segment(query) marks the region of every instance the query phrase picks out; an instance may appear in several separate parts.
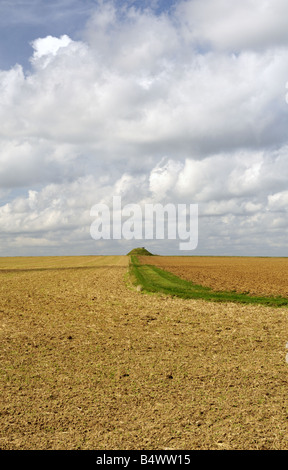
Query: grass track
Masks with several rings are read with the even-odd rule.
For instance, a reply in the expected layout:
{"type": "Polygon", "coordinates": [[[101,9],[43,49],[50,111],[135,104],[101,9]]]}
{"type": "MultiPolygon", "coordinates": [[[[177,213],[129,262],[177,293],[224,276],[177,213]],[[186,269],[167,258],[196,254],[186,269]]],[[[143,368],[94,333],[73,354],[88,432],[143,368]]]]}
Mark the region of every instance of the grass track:
{"type": "MultiPolygon", "coordinates": [[[[108,264],[81,268],[84,261],[77,257],[72,260],[57,258],[57,268],[47,267],[41,270],[41,260],[45,266],[53,265],[53,259],[33,259],[40,267],[28,269],[33,260],[23,259],[26,268],[0,270],[0,383],[1,393],[0,416],[0,450],[164,450],[275,450],[286,450],[288,446],[287,412],[288,408],[286,351],[287,333],[287,309],[254,305],[186,300],[168,295],[139,295],[136,289],[128,289],[124,281],[128,264],[113,266],[110,259],[108,264]],[[73,262],[76,268],[62,269],[61,261],[73,262]]],[[[128,255],[123,261],[130,262],[128,255]]]]}
{"type": "Polygon", "coordinates": [[[192,283],[154,265],[140,264],[139,260],[137,256],[131,256],[130,271],[136,283],[141,285],[144,291],[154,293],[162,293],[188,299],[202,299],[207,301],[222,302],[237,302],[245,304],[259,304],[277,307],[288,305],[288,299],[280,296],[269,297],[263,296],[254,296],[233,292],[227,292],[223,291],[219,292],[212,290],[211,288],[192,283]]]}

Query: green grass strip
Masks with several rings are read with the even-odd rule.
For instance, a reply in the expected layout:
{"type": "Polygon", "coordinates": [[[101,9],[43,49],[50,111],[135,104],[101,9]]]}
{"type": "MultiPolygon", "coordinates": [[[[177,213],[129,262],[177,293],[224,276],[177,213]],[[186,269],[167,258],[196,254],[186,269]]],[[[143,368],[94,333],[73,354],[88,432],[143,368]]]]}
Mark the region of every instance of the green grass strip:
{"type": "Polygon", "coordinates": [[[288,305],[288,299],[280,296],[274,297],[253,296],[246,294],[238,293],[234,291],[214,291],[210,288],[195,284],[189,281],[180,278],[174,274],[152,265],[140,264],[139,260],[137,256],[131,256],[130,261],[130,273],[133,278],[133,282],[137,285],[141,285],[144,291],[154,293],[161,293],[187,299],[202,299],[207,301],[222,302],[235,302],[247,304],[259,304],[278,307],[288,305]]]}

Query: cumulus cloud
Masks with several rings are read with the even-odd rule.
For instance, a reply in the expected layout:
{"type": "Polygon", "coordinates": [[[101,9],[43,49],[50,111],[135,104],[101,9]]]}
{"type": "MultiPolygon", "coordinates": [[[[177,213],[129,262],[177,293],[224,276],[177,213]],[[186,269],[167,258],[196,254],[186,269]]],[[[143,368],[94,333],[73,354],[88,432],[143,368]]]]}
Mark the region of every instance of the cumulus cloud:
{"type": "MultiPolygon", "coordinates": [[[[12,236],[12,246],[14,250],[32,248],[31,240],[38,238],[43,241],[34,244],[36,248],[45,246],[44,240],[48,240],[47,248],[59,250],[59,239],[66,254],[73,253],[75,245],[81,248],[83,253],[97,252],[100,245],[90,238],[90,226],[93,220],[90,211],[94,204],[105,203],[112,210],[112,196],[122,196],[122,205],[133,202],[143,208],[146,203],[198,203],[200,216],[200,245],[208,254],[217,252],[221,248],[221,254],[240,254],[243,249],[243,238],[246,244],[248,232],[250,236],[248,254],[261,254],[261,246],[268,242],[272,254],[281,254],[284,238],[283,231],[287,230],[287,191],[284,184],[283,169],[287,173],[287,163],[278,158],[273,162],[264,155],[255,154],[254,165],[248,167],[248,155],[238,155],[238,166],[232,165],[235,160],[223,155],[211,156],[201,161],[187,159],[184,164],[176,160],[164,161],[156,165],[150,173],[137,176],[126,173],[112,184],[108,178],[83,177],[69,183],[47,185],[41,191],[29,190],[27,194],[18,197],[0,207],[0,223],[3,237],[12,236]],[[244,186],[237,184],[241,179],[244,186]]],[[[101,249],[111,250],[111,242],[106,241],[101,249]]],[[[164,255],[167,248],[158,246],[164,255]]]]}
{"type": "Polygon", "coordinates": [[[288,35],[285,21],[288,11],[287,1],[283,0],[264,1],[260,0],[244,0],[235,4],[227,0],[195,0],[179,2],[177,9],[177,14],[181,23],[185,16],[185,36],[190,41],[192,40],[203,47],[228,51],[240,52],[244,49],[261,50],[268,48],[280,46],[287,46],[288,40],[288,35]]]}
{"type": "Polygon", "coordinates": [[[32,46],[34,50],[33,57],[32,55],[31,62],[37,66],[41,58],[45,58],[41,65],[44,69],[49,63],[49,61],[59,53],[59,49],[67,47],[71,43],[71,39],[66,35],[64,35],[59,38],[51,37],[53,36],[48,36],[44,38],[39,38],[32,42],[32,46]]]}
{"type": "Polygon", "coordinates": [[[113,195],[121,195],[124,202],[153,202],[198,203],[201,220],[201,249],[218,251],[220,245],[217,240],[224,239],[232,251],[234,243],[245,251],[246,231],[266,249],[271,240],[263,235],[264,231],[274,234],[273,251],[281,250],[285,223],[287,192],[287,141],[288,107],[285,99],[288,74],[288,59],[287,32],[283,25],[286,8],[284,1],[276,0],[272,10],[269,2],[246,0],[232,7],[226,0],[188,0],[176,2],[173,9],[157,14],[152,8],[138,9],[130,3],[99,2],[82,32],[81,39],[74,39],[66,34],[35,38],[31,44],[31,70],[27,73],[19,63],[8,70],[0,70],[0,183],[1,187],[0,224],[3,241],[2,254],[15,252],[16,247],[27,246],[31,251],[36,238],[35,249],[63,250],[64,245],[92,251],[94,246],[89,234],[91,206],[99,202],[110,203],[113,195]]]}

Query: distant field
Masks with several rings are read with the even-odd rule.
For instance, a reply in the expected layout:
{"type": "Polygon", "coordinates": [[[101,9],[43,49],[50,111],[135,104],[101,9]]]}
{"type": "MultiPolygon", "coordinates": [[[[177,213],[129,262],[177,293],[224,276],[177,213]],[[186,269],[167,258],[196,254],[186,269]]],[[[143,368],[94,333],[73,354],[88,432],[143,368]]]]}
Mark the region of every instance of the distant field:
{"type": "Polygon", "coordinates": [[[252,295],[277,296],[288,297],[288,258],[224,257],[172,256],[144,257],[139,256],[139,260],[144,264],[152,264],[168,271],[182,278],[204,286],[209,287],[216,291],[235,291],[241,293],[248,293],[252,295]]]}
{"type": "Polygon", "coordinates": [[[286,346],[288,340],[287,307],[273,307],[177,298],[161,294],[153,295],[137,291],[128,276],[129,257],[86,257],[0,258],[0,384],[1,390],[0,413],[0,449],[127,450],[284,449],[288,448],[288,412],[286,346]]]}
{"type": "Polygon", "coordinates": [[[78,268],[85,267],[110,266],[127,266],[130,259],[126,256],[57,256],[45,257],[6,257],[0,258],[0,270],[13,270],[30,269],[28,270],[37,269],[78,268]]]}

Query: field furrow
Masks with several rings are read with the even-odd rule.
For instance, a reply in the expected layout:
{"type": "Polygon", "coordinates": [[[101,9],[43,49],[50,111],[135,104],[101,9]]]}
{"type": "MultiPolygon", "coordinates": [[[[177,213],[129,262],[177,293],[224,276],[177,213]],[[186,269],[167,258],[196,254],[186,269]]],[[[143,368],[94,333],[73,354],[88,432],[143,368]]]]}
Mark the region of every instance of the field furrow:
{"type": "Polygon", "coordinates": [[[38,259],[30,269],[11,264],[0,272],[0,339],[1,371],[0,449],[119,449],[123,450],[152,449],[288,449],[288,416],[286,344],[288,338],[287,309],[228,303],[210,303],[200,300],[173,298],[166,295],[149,295],[138,291],[128,282],[127,259],[105,260],[104,265],[83,265],[83,260],[72,260],[79,269],[71,269],[71,259],[66,266],[67,258],[53,267],[54,260],[45,260],[46,269],[40,270],[43,260],[38,259]]]}

